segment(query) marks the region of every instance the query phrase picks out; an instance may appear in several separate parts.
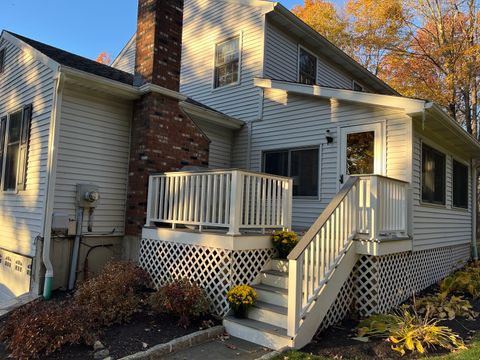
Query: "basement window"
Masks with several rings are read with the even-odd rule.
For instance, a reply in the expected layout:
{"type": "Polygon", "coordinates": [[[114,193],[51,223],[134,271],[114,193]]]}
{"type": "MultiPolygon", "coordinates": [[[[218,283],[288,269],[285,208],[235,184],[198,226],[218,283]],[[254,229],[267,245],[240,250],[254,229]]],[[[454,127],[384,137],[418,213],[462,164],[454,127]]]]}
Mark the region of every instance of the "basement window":
{"type": "Polygon", "coordinates": [[[453,207],[463,208],[468,209],[468,166],[465,165],[453,159],[452,170],[452,180],[453,202],[453,207]]]}
{"type": "Polygon", "coordinates": [[[0,49],[0,74],[4,72],[5,64],[6,53],[5,49],[0,49]]]}
{"type": "Polygon", "coordinates": [[[317,57],[302,47],[299,47],[299,61],[298,59],[299,64],[298,68],[299,70],[298,79],[300,83],[310,85],[316,85],[317,69],[317,57]]]}
{"type": "Polygon", "coordinates": [[[446,162],[444,154],[422,143],[422,201],[426,203],[445,205],[445,194],[446,162]]]}
{"type": "Polygon", "coordinates": [[[239,83],[240,55],[240,36],[238,36],[217,44],[215,45],[215,59],[214,82],[214,88],[222,87],[231,84],[239,83]]]}
{"type": "Polygon", "coordinates": [[[310,148],[308,149],[293,149],[269,151],[264,153],[264,164],[263,168],[266,173],[283,176],[292,177],[293,181],[293,196],[302,197],[318,197],[319,175],[319,148],[310,148]]]}

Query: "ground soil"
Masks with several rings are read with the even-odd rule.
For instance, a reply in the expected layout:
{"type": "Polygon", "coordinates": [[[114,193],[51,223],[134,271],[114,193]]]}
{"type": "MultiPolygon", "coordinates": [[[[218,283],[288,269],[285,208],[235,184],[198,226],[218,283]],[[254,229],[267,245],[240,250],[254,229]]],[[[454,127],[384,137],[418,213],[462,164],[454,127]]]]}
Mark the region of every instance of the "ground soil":
{"type": "MultiPolygon", "coordinates": [[[[391,350],[389,343],[383,339],[372,339],[368,342],[362,342],[354,339],[355,335],[355,331],[358,321],[347,319],[341,323],[326,330],[316,335],[310,344],[309,344],[300,351],[318,355],[339,359],[350,360],[393,359],[412,359],[423,358],[426,356],[418,355],[414,356],[407,354],[402,357],[391,350]]],[[[461,336],[467,344],[470,339],[476,332],[480,332],[480,318],[473,320],[468,320],[464,318],[455,318],[457,319],[441,321],[441,324],[449,327],[461,336]]],[[[480,312],[480,300],[469,299],[475,311],[480,312]]],[[[439,349],[429,349],[428,355],[446,353],[446,351],[439,349]]],[[[437,289],[435,285],[420,294],[434,294],[437,289]]]]}
{"type": "MultiPolygon", "coordinates": [[[[205,317],[194,321],[186,328],[178,326],[178,318],[165,314],[157,315],[147,309],[143,309],[135,314],[128,323],[115,325],[105,329],[99,340],[109,350],[109,354],[114,360],[137,352],[146,350],[155,345],[165,343],[171,340],[203,329],[210,326],[218,325],[220,321],[212,317],[205,317]]],[[[82,344],[66,346],[42,359],[49,360],[83,360],[94,359],[94,354],[93,347],[82,344]]],[[[8,353],[5,348],[5,344],[0,342],[0,359],[8,359],[8,353]]],[[[57,295],[57,297],[63,298],[65,295],[57,295]]],[[[5,319],[0,322],[1,327],[5,319]]]]}

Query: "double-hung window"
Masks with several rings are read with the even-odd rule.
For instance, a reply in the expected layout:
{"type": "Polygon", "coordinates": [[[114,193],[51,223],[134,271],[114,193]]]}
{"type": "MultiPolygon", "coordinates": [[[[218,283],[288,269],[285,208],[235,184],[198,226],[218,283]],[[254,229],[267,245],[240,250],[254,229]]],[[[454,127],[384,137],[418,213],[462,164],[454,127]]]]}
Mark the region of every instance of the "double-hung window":
{"type": "Polygon", "coordinates": [[[317,69],[317,57],[303,48],[299,46],[299,61],[298,68],[299,70],[298,79],[300,83],[310,85],[316,85],[317,69]]]}
{"type": "Polygon", "coordinates": [[[453,206],[460,208],[468,208],[468,178],[469,178],[467,166],[453,159],[452,170],[452,178],[453,206]]]}
{"type": "Polygon", "coordinates": [[[28,145],[29,138],[32,109],[31,105],[27,105],[22,109],[4,116],[0,120],[0,173],[2,181],[2,189],[5,191],[11,191],[24,190],[25,186],[28,145]]]}
{"type": "Polygon", "coordinates": [[[445,205],[446,179],[446,158],[444,154],[422,143],[422,201],[426,203],[445,205]]]}
{"type": "Polygon", "coordinates": [[[220,43],[216,44],[215,49],[215,58],[214,81],[214,88],[218,88],[227,85],[237,83],[239,82],[240,64],[240,35],[220,43]]]}
{"type": "Polygon", "coordinates": [[[5,66],[6,51],[4,47],[3,49],[0,49],[0,74],[3,73],[5,66]]]}
{"type": "Polygon", "coordinates": [[[269,151],[264,153],[264,172],[282,176],[293,177],[293,196],[310,197],[318,197],[319,148],[310,148],[308,149],[293,149],[269,151]]]}

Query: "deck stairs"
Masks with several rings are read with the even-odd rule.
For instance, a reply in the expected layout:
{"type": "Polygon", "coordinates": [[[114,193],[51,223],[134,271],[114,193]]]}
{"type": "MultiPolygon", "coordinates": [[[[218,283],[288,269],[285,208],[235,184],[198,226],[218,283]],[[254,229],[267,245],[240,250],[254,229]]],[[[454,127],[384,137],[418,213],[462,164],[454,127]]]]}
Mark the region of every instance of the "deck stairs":
{"type": "Polygon", "coordinates": [[[285,347],[300,348],[309,343],[316,332],[343,285],[347,280],[358,258],[353,241],[356,234],[356,217],[360,183],[357,178],[352,177],[335,197],[289,255],[288,260],[271,260],[252,286],[257,291],[258,299],[244,320],[228,316],[224,320],[224,326],[229,334],[277,350],[285,347]]]}

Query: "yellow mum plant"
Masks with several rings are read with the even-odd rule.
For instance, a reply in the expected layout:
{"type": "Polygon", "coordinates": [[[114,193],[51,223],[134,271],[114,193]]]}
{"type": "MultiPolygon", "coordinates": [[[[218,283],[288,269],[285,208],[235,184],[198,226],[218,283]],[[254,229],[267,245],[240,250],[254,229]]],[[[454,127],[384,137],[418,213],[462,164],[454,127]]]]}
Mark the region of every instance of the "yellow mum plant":
{"type": "Polygon", "coordinates": [[[275,231],[273,234],[273,244],[274,248],[278,251],[279,258],[283,259],[287,258],[287,257],[290,252],[297,244],[299,240],[297,234],[291,231],[286,231],[280,230],[282,231],[275,231]]]}
{"type": "Polygon", "coordinates": [[[233,287],[228,291],[227,296],[227,300],[231,307],[234,312],[235,316],[240,317],[245,317],[247,311],[249,307],[253,305],[257,298],[257,294],[253,288],[247,285],[238,285],[233,287]]]}

